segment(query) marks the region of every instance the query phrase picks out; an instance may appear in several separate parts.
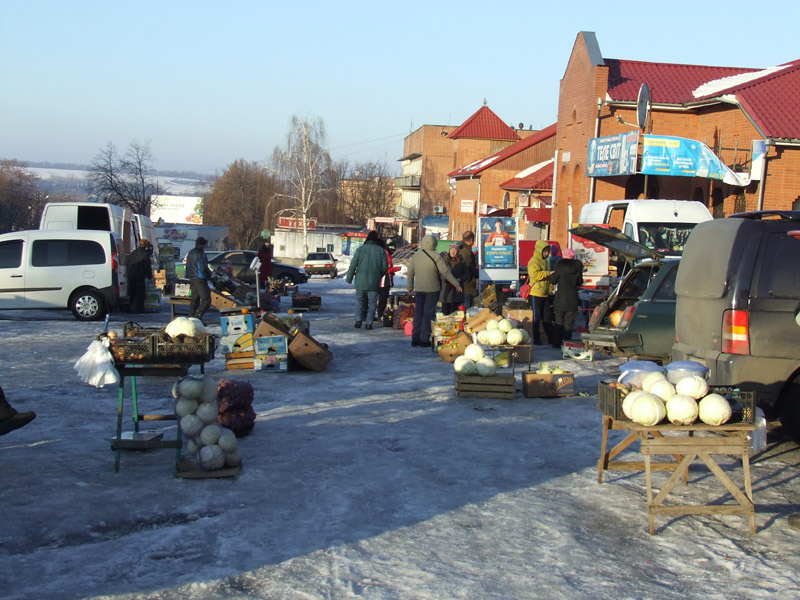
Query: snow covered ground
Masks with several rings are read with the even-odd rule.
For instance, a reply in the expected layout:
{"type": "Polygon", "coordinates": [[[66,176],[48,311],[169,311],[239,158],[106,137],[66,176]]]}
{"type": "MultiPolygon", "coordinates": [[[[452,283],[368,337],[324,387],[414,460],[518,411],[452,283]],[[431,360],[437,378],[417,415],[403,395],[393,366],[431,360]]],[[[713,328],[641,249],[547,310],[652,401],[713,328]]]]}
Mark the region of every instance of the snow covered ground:
{"type": "MultiPolygon", "coordinates": [[[[331,598],[410,599],[633,598],[700,599],[800,597],[799,532],[788,527],[787,515],[800,510],[799,452],[792,442],[773,438],[752,467],[758,534],[749,536],[746,519],[739,515],[656,517],[657,535],[648,535],[644,473],[607,471],[603,485],[596,482],[601,430],[596,393],[598,379],[616,372],[619,358],[592,362],[560,361],[555,349],[536,347],[534,362],[555,362],[576,371],[577,397],[529,400],[519,393],[515,401],[456,397],[451,367],[428,349],[414,348],[400,331],[378,327],[371,331],[353,328],[353,289],[340,279],[314,279],[300,289],[322,295],[322,311],[306,314],[313,337],[328,344],[335,357],[324,372],[259,373],[225,370],[223,354],[205,366],[209,376],[249,381],[255,388],[256,427],[240,444],[245,466],[236,478],[191,480],[173,477],[175,450],[126,451],[116,473],[108,440],[114,435],[117,388],[97,389],[81,382],[72,367],[102,327],[75,321],[68,311],[0,311],[0,384],[17,410],[35,410],[39,417],[29,425],[0,438],[0,514],[0,596],[9,600],[97,598],[132,599],[304,599],[331,598]]],[[[692,503],[730,498],[717,480],[699,463],[673,494],[692,503]]],[[[142,412],[171,412],[170,380],[140,378],[137,383],[142,412]]],[[[170,317],[166,303],[161,312],[138,319],[143,325],[166,324],[170,317]]],[[[741,468],[723,458],[722,466],[741,484],[741,468]]],[[[174,421],[151,427],[174,438],[174,421]]],[[[127,315],[114,314],[111,327],[120,332],[127,315]]],[[[218,313],[210,312],[212,332],[219,333],[218,313]]],[[[664,485],[667,474],[655,473],[655,486],[664,485]]]]}

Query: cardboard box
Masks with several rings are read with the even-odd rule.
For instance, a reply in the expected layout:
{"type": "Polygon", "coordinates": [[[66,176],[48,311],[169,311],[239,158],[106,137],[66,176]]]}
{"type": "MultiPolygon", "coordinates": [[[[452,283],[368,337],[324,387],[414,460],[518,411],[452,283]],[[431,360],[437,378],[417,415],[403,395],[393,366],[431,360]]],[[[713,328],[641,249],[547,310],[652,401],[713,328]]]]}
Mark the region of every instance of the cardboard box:
{"type": "Polygon", "coordinates": [[[466,329],[468,333],[477,332],[486,328],[486,323],[491,320],[496,320],[498,321],[503,318],[493,312],[488,308],[484,308],[477,314],[467,320],[466,325],[466,329]]]}
{"type": "Polygon", "coordinates": [[[254,369],[254,357],[241,357],[243,358],[238,358],[226,360],[226,370],[240,370],[247,369],[251,370],[254,369]]]}
{"type": "Polygon", "coordinates": [[[303,333],[298,333],[291,341],[289,345],[289,353],[292,359],[304,368],[319,372],[323,370],[333,357],[333,354],[311,337],[303,333]]]}
{"type": "Polygon", "coordinates": [[[191,289],[189,283],[181,282],[175,283],[175,291],[174,295],[180,297],[191,297],[191,289]]]}
{"type": "Polygon", "coordinates": [[[522,390],[525,397],[532,398],[536,398],[566,396],[571,396],[575,395],[574,382],[574,373],[570,372],[555,374],[540,374],[532,371],[522,372],[522,390]]]}
{"type": "Polygon", "coordinates": [[[502,313],[503,317],[508,318],[524,326],[527,325],[526,329],[529,333],[532,331],[533,315],[533,310],[529,308],[525,309],[509,308],[507,305],[502,307],[502,313]]]}
{"type": "Polygon", "coordinates": [[[287,337],[282,335],[277,335],[275,336],[266,336],[255,339],[255,352],[256,356],[260,355],[271,356],[288,354],[288,344],[287,337]]]}
{"type": "Polygon", "coordinates": [[[276,317],[268,313],[266,313],[256,327],[253,335],[255,339],[267,336],[279,336],[277,335],[289,336],[289,329],[276,317]]]}
{"type": "Polygon", "coordinates": [[[221,332],[223,336],[235,334],[252,333],[254,332],[254,319],[252,314],[230,314],[226,315],[221,315],[220,318],[221,332]]]}
{"type": "Polygon", "coordinates": [[[450,363],[454,362],[457,357],[463,355],[468,345],[472,343],[470,336],[463,332],[459,332],[458,334],[447,340],[438,348],[439,356],[446,362],[450,363]]]}
{"type": "Polygon", "coordinates": [[[569,359],[587,361],[594,361],[594,350],[586,349],[582,342],[569,341],[562,344],[562,358],[569,359]]]}
{"type": "Polygon", "coordinates": [[[220,340],[220,346],[221,351],[227,354],[245,352],[252,352],[254,349],[253,333],[231,333],[233,334],[223,335],[220,340]]]}
{"type": "Polygon", "coordinates": [[[256,354],[253,365],[254,371],[265,372],[273,372],[277,373],[288,372],[288,354],[272,355],[262,355],[256,354]]]}
{"type": "Polygon", "coordinates": [[[210,293],[211,301],[211,306],[217,309],[230,308],[234,308],[238,306],[236,301],[228,296],[223,295],[218,292],[212,290],[210,293]]]}

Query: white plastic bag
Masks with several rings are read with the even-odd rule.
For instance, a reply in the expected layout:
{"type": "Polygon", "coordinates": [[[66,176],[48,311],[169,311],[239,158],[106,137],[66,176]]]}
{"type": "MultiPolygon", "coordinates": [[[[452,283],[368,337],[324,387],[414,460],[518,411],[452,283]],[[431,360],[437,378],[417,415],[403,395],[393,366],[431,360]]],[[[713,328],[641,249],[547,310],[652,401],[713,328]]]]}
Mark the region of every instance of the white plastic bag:
{"type": "Polygon", "coordinates": [[[83,381],[97,387],[102,387],[108,384],[115,384],[119,382],[119,376],[113,365],[113,357],[103,342],[96,340],[89,345],[85,354],[79,358],[74,367],[83,381]]]}
{"type": "Polygon", "coordinates": [[[767,444],[767,433],[766,431],[767,423],[764,412],[761,408],[756,408],[756,415],[754,423],[757,428],[748,435],[750,442],[750,454],[752,455],[766,450],[767,444]]]}

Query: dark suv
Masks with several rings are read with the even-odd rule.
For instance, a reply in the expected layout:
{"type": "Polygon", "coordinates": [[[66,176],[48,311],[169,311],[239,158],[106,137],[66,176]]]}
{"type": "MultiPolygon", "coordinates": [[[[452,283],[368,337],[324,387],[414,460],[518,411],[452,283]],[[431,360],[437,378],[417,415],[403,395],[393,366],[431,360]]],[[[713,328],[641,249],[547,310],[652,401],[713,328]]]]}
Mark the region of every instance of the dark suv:
{"type": "Polygon", "coordinates": [[[637,242],[615,229],[592,226],[580,226],[569,230],[572,234],[607,248],[618,259],[624,261],[625,272],[616,288],[609,297],[595,308],[589,320],[587,332],[581,334],[581,340],[587,348],[611,355],[652,360],[662,363],[669,362],[675,337],[675,292],[674,288],[679,259],[664,259],[664,255],[637,242]]]}
{"type": "Polygon", "coordinates": [[[697,360],[709,367],[709,383],[713,385],[736,386],[757,392],[757,402],[769,417],[779,416],[782,424],[789,434],[800,441],[800,329],[794,320],[800,298],[800,211],[759,211],[737,214],[697,225],[686,243],[676,281],[676,342],[673,348],[673,360],[697,360]]]}

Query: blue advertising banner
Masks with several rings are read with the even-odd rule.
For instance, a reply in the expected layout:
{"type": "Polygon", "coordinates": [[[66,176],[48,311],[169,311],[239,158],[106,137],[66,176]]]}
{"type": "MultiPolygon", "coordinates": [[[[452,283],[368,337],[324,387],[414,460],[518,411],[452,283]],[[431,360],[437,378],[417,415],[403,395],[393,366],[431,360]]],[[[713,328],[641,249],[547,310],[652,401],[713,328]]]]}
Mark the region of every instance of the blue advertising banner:
{"type": "Polygon", "coordinates": [[[643,152],[641,173],[645,174],[693,177],[701,177],[722,180],[730,171],[712,151],[704,143],[694,140],[671,136],[643,135],[643,152]]]}
{"type": "Polygon", "coordinates": [[[480,217],[480,229],[482,256],[481,266],[485,269],[510,268],[516,268],[516,252],[517,242],[516,219],[504,217],[480,217]]]}
{"type": "Polygon", "coordinates": [[[589,139],[586,174],[590,177],[600,177],[622,175],[630,175],[636,173],[637,163],[639,130],[631,132],[589,139]]]}

